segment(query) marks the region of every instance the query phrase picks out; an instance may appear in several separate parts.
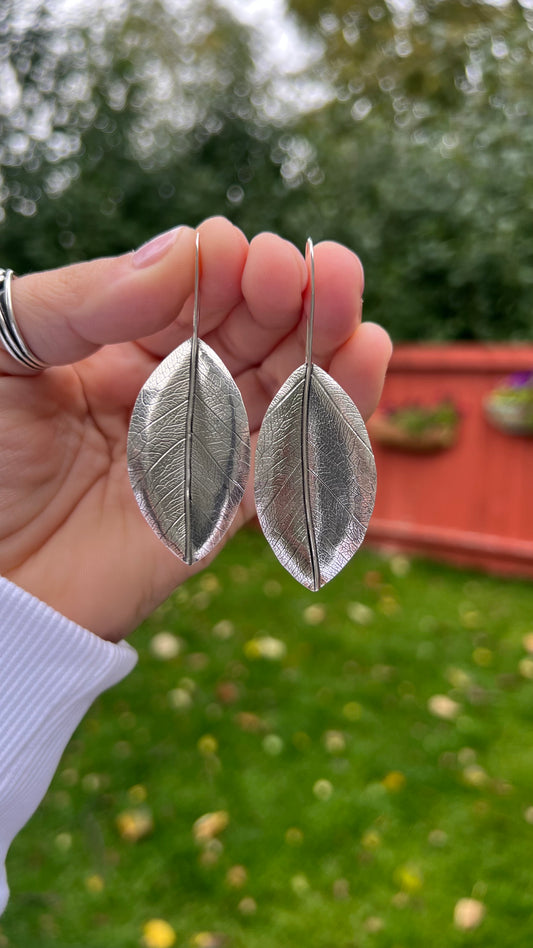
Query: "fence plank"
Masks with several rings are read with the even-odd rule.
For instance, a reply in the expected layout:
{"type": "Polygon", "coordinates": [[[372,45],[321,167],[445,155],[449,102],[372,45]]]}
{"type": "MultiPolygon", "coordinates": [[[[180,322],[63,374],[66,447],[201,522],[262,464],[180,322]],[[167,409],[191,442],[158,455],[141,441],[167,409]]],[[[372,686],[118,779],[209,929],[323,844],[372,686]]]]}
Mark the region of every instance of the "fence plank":
{"type": "Polygon", "coordinates": [[[414,403],[433,405],[447,398],[452,400],[461,415],[457,443],[450,448],[426,455],[385,447],[376,441],[370,420],[369,429],[375,453],[378,475],[378,490],[375,511],[368,532],[369,541],[375,545],[416,552],[493,572],[533,577],[533,505],[531,485],[533,474],[533,438],[506,434],[493,427],[484,415],[483,402],[488,393],[511,373],[533,370],[533,345],[482,346],[453,344],[438,346],[399,346],[393,356],[382,399],[382,410],[414,403]]]}

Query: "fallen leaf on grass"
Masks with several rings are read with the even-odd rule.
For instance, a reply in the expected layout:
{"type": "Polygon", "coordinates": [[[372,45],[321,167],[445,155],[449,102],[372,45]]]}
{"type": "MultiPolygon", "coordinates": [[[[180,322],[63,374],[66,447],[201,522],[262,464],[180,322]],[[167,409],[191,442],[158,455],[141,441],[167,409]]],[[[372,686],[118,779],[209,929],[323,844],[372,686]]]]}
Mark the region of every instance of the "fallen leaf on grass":
{"type": "Polygon", "coordinates": [[[478,927],[483,920],[486,910],[484,904],[478,900],[470,898],[462,898],[456,904],[454,910],[454,921],[455,927],[461,930],[472,930],[478,927]]]}
{"type": "Polygon", "coordinates": [[[317,625],[323,622],[326,616],[326,610],[323,604],[312,604],[304,609],[303,614],[303,618],[306,623],[310,625],[317,625]]]}
{"type": "Polygon", "coordinates": [[[385,776],[382,781],[384,787],[390,792],[398,792],[404,788],[406,783],[406,777],[401,771],[392,771],[385,776]]]}
{"type": "Polygon", "coordinates": [[[329,800],[333,793],[333,786],[329,780],[325,779],[318,779],[313,786],[313,793],[319,800],[324,801],[329,800]]]}
{"type": "Polygon", "coordinates": [[[370,624],[374,617],[373,610],[365,604],[358,602],[352,602],[347,605],[346,610],[349,618],[357,624],[365,626],[370,624]]]}
{"type": "Polygon", "coordinates": [[[176,935],[174,930],[170,924],[162,919],[150,919],[143,927],[143,933],[142,944],[147,948],[172,948],[176,941],[176,935]]]}
{"type": "Polygon", "coordinates": [[[423,879],[420,870],[415,866],[411,864],[407,864],[397,868],[394,874],[395,881],[398,884],[402,891],[411,895],[418,893],[422,889],[423,883],[423,879]]]}
{"type": "Polygon", "coordinates": [[[226,877],[226,882],[229,887],[237,889],[241,888],[246,884],[248,877],[248,873],[245,867],[241,865],[234,865],[227,870],[226,877]]]}
{"type": "Polygon", "coordinates": [[[229,944],[229,940],[227,936],[221,933],[213,932],[200,932],[192,936],[190,943],[193,948],[226,948],[229,944]]]}
{"type": "Polygon", "coordinates": [[[257,910],[257,903],[253,898],[249,897],[245,897],[240,901],[238,905],[238,909],[240,913],[246,916],[253,915],[257,910]]]}
{"type": "Polygon", "coordinates": [[[259,716],[252,712],[241,711],[235,717],[235,721],[240,729],[249,733],[258,733],[264,731],[267,727],[264,721],[259,716]]]}
{"type": "Polygon", "coordinates": [[[98,894],[102,892],[105,886],[105,882],[101,875],[97,874],[92,875],[87,877],[85,881],[85,885],[88,892],[92,894],[98,894]]]}
{"type": "Polygon", "coordinates": [[[145,807],[137,807],[139,808],[125,810],[118,814],[116,821],[117,828],[120,835],[123,839],[132,842],[136,842],[150,834],[153,830],[154,826],[154,821],[151,811],[145,807]]]}
{"type": "Polygon", "coordinates": [[[163,631],[154,635],[150,642],[150,651],[156,658],[162,661],[168,661],[178,656],[181,652],[183,648],[183,641],[178,637],[172,633],[167,631],[163,631]]]}
{"type": "Polygon", "coordinates": [[[460,712],[461,708],[460,704],[448,696],[440,694],[435,694],[428,701],[428,710],[435,716],[445,720],[454,720],[460,712]]]}
{"type": "Polygon", "coordinates": [[[283,659],[286,654],[286,646],[283,641],[272,636],[260,636],[247,641],[244,646],[244,651],[247,658],[252,660],[261,658],[272,661],[278,661],[283,659]]]}
{"type": "Polygon", "coordinates": [[[229,814],[223,810],[205,814],[196,820],[193,826],[193,834],[196,842],[201,843],[208,841],[222,832],[229,825],[229,814]]]}
{"type": "Polygon", "coordinates": [[[343,732],[336,730],[329,730],[325,732],[323,739],[325,747],[327,752],[333,755],[340,754],[346,749],[346,742],[343,732]]]}

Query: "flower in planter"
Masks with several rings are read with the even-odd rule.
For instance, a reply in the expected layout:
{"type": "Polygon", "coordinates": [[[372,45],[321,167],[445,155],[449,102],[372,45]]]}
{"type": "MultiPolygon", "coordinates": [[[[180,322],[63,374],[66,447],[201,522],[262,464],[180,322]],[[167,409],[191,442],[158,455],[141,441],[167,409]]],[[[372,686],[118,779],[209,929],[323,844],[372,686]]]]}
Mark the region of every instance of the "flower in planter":
{"type": "Polygon", "coordinates": [[[446,398],[433,405],[427,405],[412,403],[389,408],[373,416],[370,422],[370,434],[377,442],[390,447],[394,447],[412,451],[427,452],[448,448],[455,442],[460,418],[458,410],[450,399],[446,398]]]}
{"type": "Polygon", "coordinates": [[[485,409],[488,419],[499,429],[511,434],[526,435],[533,434],[533,371],[516,373],[512,375],[490,392],[485,401],[485,409]]]}

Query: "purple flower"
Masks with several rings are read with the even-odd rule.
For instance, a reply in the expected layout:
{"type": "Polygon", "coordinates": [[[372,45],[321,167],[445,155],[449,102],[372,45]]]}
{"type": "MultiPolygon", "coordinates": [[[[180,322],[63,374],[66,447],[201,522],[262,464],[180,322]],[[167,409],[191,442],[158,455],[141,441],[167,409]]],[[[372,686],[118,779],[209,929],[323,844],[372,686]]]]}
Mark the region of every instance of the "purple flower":
{"type": "Polygon", "coordinates": [[[508,380],[508,386],[515,388],[521,388],[533,386],[533,371],[524,371],[522,372],[518,372],[511,375],[508,380]]]}

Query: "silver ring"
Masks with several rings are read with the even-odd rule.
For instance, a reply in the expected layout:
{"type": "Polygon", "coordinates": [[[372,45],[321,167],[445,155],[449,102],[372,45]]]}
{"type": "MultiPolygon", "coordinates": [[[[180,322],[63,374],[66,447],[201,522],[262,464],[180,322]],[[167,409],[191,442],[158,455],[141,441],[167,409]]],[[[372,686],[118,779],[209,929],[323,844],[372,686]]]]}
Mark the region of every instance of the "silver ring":
{"type": "Polygon", "coordinates": [[[0,341],[6,351],[19,363],[35,370],[41,370],[47,368],[49,364],[38,358],[29,348],[23,338],[16,321],[13,310],[11,291],[12,270],[0,268],[0,341]]]}

